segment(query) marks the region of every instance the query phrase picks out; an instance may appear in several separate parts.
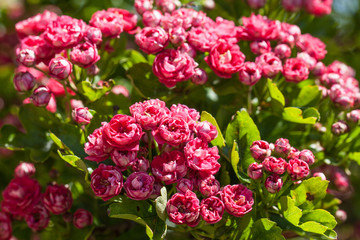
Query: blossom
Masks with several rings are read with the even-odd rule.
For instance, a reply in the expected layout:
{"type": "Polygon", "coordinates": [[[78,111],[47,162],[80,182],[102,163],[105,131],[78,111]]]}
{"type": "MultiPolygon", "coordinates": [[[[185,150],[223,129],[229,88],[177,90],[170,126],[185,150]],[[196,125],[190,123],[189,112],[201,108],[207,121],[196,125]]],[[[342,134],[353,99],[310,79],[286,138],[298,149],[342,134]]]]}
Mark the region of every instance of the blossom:
{"type": "Polygon", "coordinates": [[[119,194],[123,186],[123,177],[121,172],[119,168],[115,166],[111,166],[103,164],[100,164],[99,167],[94,170],[91,175],[91,187],[95,195],[102,198],[105,202],[106,201],[119,194]]]}
{"type": "Polygon", "coordinates": [[[169,40],[169,36],[162,27],[144,27],[140,32],[135,35],[135,41],[138,46],[139,46],[141,50],[148,54],[154,54],[159,52],[163,50],[168,44],[169,40]]]}
{"type": "Polygon", "coordinates": [[[72,65],[68,60],[63,57],[52,58],[49,64],[49,75],[59,80],[62,80],[68,78],[72,71],[72,65]]]}
{"type": "Polygon", "coordinates": [[[251,191],[243,185],[241,184],[237,184],[235,185],[227,185],[222,189],[221,194],[221,198],[224,203],[226,211],[230,214],[236,217],[241,217],[252,210],[252,205],[254,204],[254,200],[251,191]]]}
{"type": "Polygon", "coordinates": [[[153,191],[153,186],[155,181],[155,177],[151,176],[144,172],[135,172],[131,174],[130,174],[126,180],[124,187],[126,191],[128,197],[134,200],[144,200],[148,198],[149,198],[153,191]]]}
{"type": "Polygon", "coordinates": [[[84,209],[79,208],[81,209],[77,209],[75,213],[74,214],[73,219],[73,223],[75,227],[81,229],[87,226],[92,225],[93,221],[93,217],[91,213],[91,212],[88,211],[84,209]]]}
{"type": "Polygon", "coordinates": [[[224,212],[225,208],[224,204],[219,198],[215,196],[211,196],[211,197],[203,199],[201,202],[200,209],[200,214],[204,220],[205,221],[210,224],[214,224],[220,221],[224,212]]]}
{"type": "Polygon", "coordinates": [[[67,211],[71,208],[73,200],[71,192],[68,188],[63,185],[59,185],[55,184],[54,185],[50,185],[47,187],[45,192],[42,198],[42,201],[47,210],[56,215],[65,213],[67,211]]]}

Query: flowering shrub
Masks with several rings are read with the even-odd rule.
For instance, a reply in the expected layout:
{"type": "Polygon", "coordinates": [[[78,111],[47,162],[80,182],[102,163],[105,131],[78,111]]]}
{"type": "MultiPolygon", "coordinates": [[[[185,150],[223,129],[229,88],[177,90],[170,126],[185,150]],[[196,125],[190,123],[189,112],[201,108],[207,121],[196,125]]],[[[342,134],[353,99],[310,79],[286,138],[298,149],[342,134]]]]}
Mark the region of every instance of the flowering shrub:
{"type": "Polygon", "coordinates": [[[0,218],[0,240],[15,237],[49,239],[54,237],[91,239],[96,237],[111,239],[143,232],[138,238],[162,239],[182,237],[198,239],[278,239],[295,238],[337,239],[335,225],[346,220],[346,212],[339,208],[340,202],[349,199],[354,191],[350,176],[352,163],[359,162],[360,91],[354,68],[334,59],[326,40],[303,31],[304,22],[294,23],[298,17],[312,18],[330,14],[332,1],[282,1],[276,12],[274,5],[281,1],[248,0],[238,3],[246,9],[240,15],[236,4],[233,17],[220,2],[206,1],[187,4],[171,0],[135,0],[132,10],[118,8],[93,9],[87,21],[48,10],[16,23],[15,28],[19,43],[14,49],[17,64],[13,76],[13,85],[18,99],[7,122],[1,128],[0,146],[13,151],[5,153],[16,157],[14,176],[8,176],[2,190],[0,218]],[[215,9],[222,9],[220,16],[215,9]]]}

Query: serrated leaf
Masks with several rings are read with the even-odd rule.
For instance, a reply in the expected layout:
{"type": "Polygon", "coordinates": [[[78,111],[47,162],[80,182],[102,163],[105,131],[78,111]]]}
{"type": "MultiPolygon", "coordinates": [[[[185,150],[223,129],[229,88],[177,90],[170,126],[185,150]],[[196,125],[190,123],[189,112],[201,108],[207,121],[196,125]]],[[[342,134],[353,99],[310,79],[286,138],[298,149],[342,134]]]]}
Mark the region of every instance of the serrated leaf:
{"type": "Polygon", "coordinates": [[[276,223],[265,218],[264,218],[257,220],[253,225],[253,226],[251,230],[252,234],[250,238],[250,239],[257,240],[259,239],[264,240],[285,240],[285,238],[281,235],[282,231],[282,229],[277,226],[276,223]]]}
{"type": "Polygon", "coordinates": [[[166,209],[167,199],[167,190],[165,186],[163,186],[160,191],[161,195],[156,198],[155,201],[156,210],[157,214],[161,220],[165,221],[167,217],[166,209]]]}
{"type": "Polygon", "coordinates": [[[201,116],[201,121],[207,121],[212,124],[216,127],[218,133],[217,137],[213,140],[211,141],[212,145],[216,146],[221,147],[225,146],[225,140],[223,136],[215,118],[209,113],[205,111],[202,111],[201,116]]]}
{"type": "Polygon", "coordinates": [[[298,107],[313,106],[317,104],[317,103],[321,98],[321,93],[318,86],[308,85],[303,87],[302,87],[299,94],[296,99],[294,99],[293,105],[298,107]]]}
{"type": "Polygon", "coordinates": [[[109,91],[110,91],[113,86],[114,86],[114,82],[112,81],[107,81],[107,83],[109,84],[98,87],[92,86],[90,82],[86,81],[82,81],[77,84],[78,91],[89,100],[92,102],[93,102],[99,99],[103,96],[109,91]]]}
{"type": "Polygon", "coordinates": [[[283,111],[282,116],[284,120],[291,122],[303,124],[315,124],[317,121],[319,117],[319,113],[316,111],[314,111],[314,108],[306,112],[306,115],[303,115],[303,113],[301,109],[294,107],[287,107],[283,109],[283,111]]]}
{"type": "Polygon", "coordinates": [[[279,207],[285,219],[287,220],[295,226],[297,226],[299,223],[300,219],[302,215],[302,210],[295,206],[295,201],[288,196],[283,196],[279,201],[279,207]]]}
{"type": "Polygon", "coordinates": [[[327,211],[323,209],[314,209],[316,210],[312,210],[304,212],[302,217],[301,218],[301,222],[315,221],[316,222],[329,228],[329,229],[333,229],[336,226],[337,222],[335,219],[336,218],[327,211]]]}

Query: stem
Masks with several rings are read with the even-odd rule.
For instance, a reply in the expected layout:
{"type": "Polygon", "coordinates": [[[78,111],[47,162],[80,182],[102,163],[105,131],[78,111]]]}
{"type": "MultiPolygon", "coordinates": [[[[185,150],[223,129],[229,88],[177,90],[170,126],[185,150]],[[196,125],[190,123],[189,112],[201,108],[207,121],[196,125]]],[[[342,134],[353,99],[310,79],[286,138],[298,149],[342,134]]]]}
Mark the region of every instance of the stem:
{"type": "Polygon", "coordinates": [[[248,102],[248,110],[250,116],[252,113],[252,105],[251,101],[252,97],[251,93],[252,89],[252,86],[249,86],[248,91],[248,100],[247,98],[248,102]]]}
{"type": "Polygon", "coordinates": [[[44,74],[48,77],[50,78],[49,74],[41,69],[35,66],[33,68],[37,70],[38,71],[42,72],[44,74]]]}

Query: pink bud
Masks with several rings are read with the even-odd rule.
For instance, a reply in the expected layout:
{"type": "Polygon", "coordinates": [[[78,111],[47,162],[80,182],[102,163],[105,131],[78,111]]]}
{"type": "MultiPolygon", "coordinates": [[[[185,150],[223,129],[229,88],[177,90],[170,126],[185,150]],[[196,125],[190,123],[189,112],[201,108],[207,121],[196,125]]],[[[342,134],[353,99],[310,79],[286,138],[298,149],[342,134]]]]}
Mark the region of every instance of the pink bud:
{"type": "Polygon", "coordinates": [[[85,125],[89,124],[91,120],[93,117],[91,113],[89,112],[87,107],[84,108],[82,107],[78,108],[75,108],[72,112],[72,117],[74,121],[80,124],[85,125]]]}
{"type": "Polygon", "coordinates": [[[347,213],[343,210],[340,209],[336,211],[335,215],[336,219],[340,222],[345,222],[347,219],[347,213]]]}
{"type": "Polygon", "coordinates": [[[119,167],[121,171],[124,171],[130,166],[131,162],[135,161],[136,159],[137,153],[138,152],[134,151],[125,152],[114,149],[111,153],[111,158],[114,163],[119,167]]]}
{"type": "Polygon", "coordinates": [[[256,55],[260,55],[266,53],[271,52],[271,46],[269,41],[254,41],[250,43],[250,48],[252,52],[256,55]]]}
{"type": "Polygon", "coordinates": [[[281,61],[274,53],[270,52],[262,54],[260,56],[256,57],[255,61],[261,69],[262,71],[262,76],[267,78],[271,78],[273,77],[283,70],[282,62],[281,61]]]}
{"type": "Polygon", "coordinates": [[[349,127],[346,122],[345,122],[341,120],[337,122],[332,125],[332,130],[333,134],[337,135],[341,135],[346,133],[350,130],[349,127]]]}
{"type": "Polygon", "coordinates": [[[313,75],[318,76],[320,76],[325,73],[326,69],[326,67],[324,63],[322,62],[317,62],[315,66],[312,70],[313,75]]]}
{"type": "Polygon", "coordinates": [[[55,184],[53,185],[49,185],[46,189],[45,193],[43,194],[42,201],[47,210],[56,215],[65,213],[67,211],[71,208],[73,201],[72,194],[70,190],[66,187],[63,185],[59,185],[55,184]]]}
{"type": "Polygon", "coordinates": [[[285,157],[289,154],[291,150],[291,146],[288,139],[280,138],[281,139],[277,139],[275,143],[275,148],[274,150],[276,154],[280,156],[285,157]]]}
{"type": "Polygon", "coordinates": [[[259,163],[255,162],[251,164],[250,164],[247,171],[248,175],[251,179],[255,179],[253,180],[259,179],[263,176],[263,172],[262,171],[263,165],[259,163]]]}
{"type": "Polygon", "coordinates": [[[29,67],[33,65],[34,65],[36,59],[35,52],[33,50],[29,49],[21,49],[17,54],[16,58],[17,62],[18,62],[25,66],[29,67]]]}
{"type": "Polygon", "coordinates": [[[208,75],[207,74],[203,69],[197,68],[196,67],[195,72],[191,78],[191,80],[194,84],[199,85],[205,84],[206,83],[208,79],[208,75]]]}
{"type": "Polygon", "coordinates": [[[309,55],[307,52],[299,52],[301,53],[297,53],[297,58],[302,59],[304,60],[307,65],[308,69],[310,70],[314,69],[315,66],[317,62],[317,60],[309,55]]]}
{"type": "Polygon", "coordinates": [[[146,11],[153,9],[153,0],[135,0],[134,6],[136,10],[140,15],[144,13],[146,11]]]}
{"type": "Polygon", "coordinates": [[[38,107],[42,107],[47,105],[49,102],[51,97],[51,93],[49,89],[45,86],[40,86],[34,90],[32,94],[31,99],[34,105],[38,107]]]}
{"type": "Polygon", "coordinates": [[[178,49],[181,53],[187,53],[190,57],[195,58],[196,56],[196,50],[191,46],[187,43],[183,43],[178,49]]]}
{"type": "Polygon", "coordinates": [[[100,60],[100,56],[98,55],[98,51],[96,45],[89,42],[84,42],[86,43],[80,44],[78,45],[73,48],[70,54],[71,61],[76,64],[80,66],[80,67],[87,68],[94,64],[99,60],[100,60]]]}
{"type": "Polygon", "coordinates": [[[175,46],[178,46],[184,43],[186,39],[187,34],[183,27],[179,26],[172,28],[169,31],[169,39],[171,43],[175,46]]]}
{"type": "Polygon", "coordinates": [[[267,190],[271,193],[274,193],[279,192],[283,185],[283,181],[279,175],[274,174],[269,176],[268,176],[265,182],[265,186],[267,190]]]}
{"type": "Polygon", "coordinates": [[[287,165],[287,171],[289,174],[293,182],[294,181],[301,180],[308,176],[309,172],[309,165],[304,161],[300,159],[295,158],[290,160],[289,161],[287,165]]]}
{"type": "Polygon", "coordinates": [[[88,211],[84,209],[78,209],[74,214],[73,219],[73,223],[75,227],[81,229],[90,225],[92,225],[93,221],[93,217],[91,213],[88,211]]]}
{"type": "Polygon", "coordinates": [[[197,123],[195,128],[197,136],[204,140],[208,142],[212,141],[213,140],[217,137],[218,133],[216,127],[212,124],[206,121],[202,121],[197,123]]]}
{"type": "Polygon", "coordinates": [[[13,80],[15,89],[20,92],[28,91],[34,88],[35,84],[35,78],[31,73],[27,72],[20,72],[15,75],[13,80]]]}
{"type": "Polygon", "coordinates": [[[96,66],[98,65],[94,64],[90,66],[85,70],[87,70],[87,74],[90,76],[94,76],[98,74],[100,71],[100,69],[96,66]]]}
{"type": "Polygon", "coordinates": [[[251,8],[255,8],[256,9],[264,7],[265,3],[266,5],[266,0],[247,0],[248,4],[251,8]]]}
{"type": "Polygon", "coordinates": [[[34,175],[36,171],[34,164],[25,162],[22,162],[16,167],[14,173],[15,177],[19,177],[28,176],[30,177],[34,175]]]}
{"type": "Polygon", "coordinates": [[[91,26],[87,27],[85,34],[85,38],[90,42],[96,45],[100,44],[102,41],[102,33],[100,29],[95,27],[89,27],[91,26]]]}
{"type": "Polygon", "coordinates": [[[310,165],[314,164],[315,160],[315,157],[313,153],[309,150],[305,149],[306,150],[302,150],[299,155],[299,159],[303,160],[304,161],[309,165],[310,165]]]}
{"type": "Polygon", "coordinates": [[[337,187],[339,191],[344,192],[348,191],[350,186],[350,183],[348,177],[345,173],[338,170],[336,171],[334,178],[335,178],[334,181],[335,186],[337,187]]]}
{"type": "Polygon", "coordinates": [[[151,10],[144,12],[144,13],[142,17],[143,22],[145,27],[154,27],[159,26],[160,22],[161,22],[162,14],[159,10],[151,10]]]}
{"type": "Polygon", "coordinates": [[[240,67],[239,75],[239,79],[243,84],[251,86],[257,83],[261,78],[261,70],[257,64],[253,62],[245,62],[241,68],[240,67]]]}
{"type": "Polygon", "coordinates": [[[68,78],[72,71],[72,65],[66,58],[62,57],[52,58],[49,64],[49,75],[59,80],[62,80],[68,78]]]}
{"type": "Polygon", "coordinates": [[[302,6],[303,0],[282,0],[282,4],[283,8],[287,11],[295,12],[300,10],[302,6]]]}
{"type": "Polygon", "coordinates": [[[281,44],[277,45],[274,49],[274,51],[275,55],[281,59],[283,59],[287,58],[291,56],[291,48],[286,44],[281,44]]]}
{"type": "Polygon", "coordinates": [[[360,109],[355,109],[357,110],[354,110],[348,113],[347,113],[346,117],[347,115],[347,120],[351,122],[356,123],[360,121],[360,109]]]}
{"type": "Polygon", "coordinates": [[[271,173],[276,173],[274,174],[280,175],[284,173],[286,169],[287,165],[287,162],[284,160],[285,159],[272,157],[270,156],[271,157],[266,157],[262,164],[264,165],[265,170],[271,173]]]}
{"type": "Polygon", "coordinates": [[[251,153],[252,157],[256,160],[262,161],[267,157],[271,155],[271,151],[269,143],[265,141],[259,140],[261,141],[255,141],[250,148],[251,153]]]}
{"type": "Polygon", "coordinates": [[[320,177],[322,181],[323,180],[327,180],[325,174],[322,172],[315,172],[313,175],[313,177],[320,177]]]}

